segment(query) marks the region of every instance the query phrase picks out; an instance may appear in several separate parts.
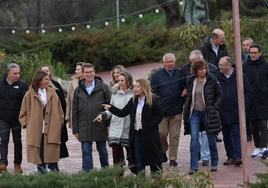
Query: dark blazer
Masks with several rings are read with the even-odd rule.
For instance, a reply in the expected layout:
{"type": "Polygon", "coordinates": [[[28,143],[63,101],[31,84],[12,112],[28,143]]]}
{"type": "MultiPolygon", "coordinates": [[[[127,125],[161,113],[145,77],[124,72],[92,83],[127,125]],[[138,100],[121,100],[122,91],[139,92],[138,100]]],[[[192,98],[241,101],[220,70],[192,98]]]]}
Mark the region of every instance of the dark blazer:
{"type": "Polygon", "coordinates": [[[161,68],[161,69],[154,73],[151,78],[151,83],[150,83],[154,94],[155,94],[160,97],[160,101],[161,111],[164,117],[165,116],[174,116],[182,113],[183,107],[184,98],[180,96],[185,86],[186,80],[184,75],[184,71],[177,68],[173,69],[172,73],[168,73],[164,68],[161,68]]]}
{"type": "Polygon", "coordinates": [[[249,81],[252,91],[251,99],[249,108],[248,119],[251,120],[267,120],[268,118],[268,65],[265,61],[263,57],[261,57],[256,61],[252,61],[249,59],[247,63],[243,65],[243,70],[249,81]]]}
{"type": "MultiPolygon", "coordinates": [[[[153,104],[151,108],[146,104],[146,100],[142,112],[142,119],[141,142],[141,155],[142,161],[144,165],[150,165],[155,164],[161,167],[161,146],[158,126],[162,119],[159,104],[156,95],[153,99],[153,104]]],[[[134,124],[135,122],[136,110],[138,102],[138,98],[133,99],[132,97],[128,103],[123,109],[119,109],[113,106],[108,110],[112,113],[120,117],[126,116],[130,113],[130,130],[129,137],[130,155],[129,160],[130,164],[133,164],[133,142],[134,124]]],[[[136,172],[134,165],[131,169],[132,172],[136,172]]]]}
{"type": "Polygon", "coordinates": [[[51,80],[52,84],[57,88],[55,91],[56,92],[61,104],[64,114],[64,123],[61,130],[61,137],[60,154],[60,158],[70,157],[69,156],[68,150],[66,144],[66,143],[68,140],[68,133],[65,119],[66,115],[66,102],[64,94],[64,92],[61,86],[57,81],[53,80],[51,80]]]}
{"type": "MultiPolygon", "coordinates": [[[[217,133],[221,131],[221,123],[219,113],[219,109],[222,98],[222,93],[221,88],[216,78],[216,77],[209,73],[208,73],[206,77],[206,82],[203,89],[204,97],[206,108],[206,122],[202,122],[204,123],[204,128],[207,132],[212,133],[217,133]]],[[[186,89],[187,87],[187,95],[185,100],[183,116],[184,122],[185,134],[190,134],[190,124],[191,109],[192,97],[193,83],[196,77],[192,76],[188,78],[186,89]]],[[[201,128],[200,131],[204,131],[201,128]]]]}
{"type": "MultiPolygon", "coordinates": [[[[235,68],[232,74],[228,79],[223,73],[218,72],[216,76],[221,86],[223,95],[221,104],[219,110],[222,123],[222,125],[229,125],[235,123],[239,123],[238,99],[237,89],[236,72],[235,68]]],[[[245,106],[247,108],[250,103],[250,99],[251,89],[249,82],[246,76],[246,75],[243,76],[244,82],[245,106]]]]}
{"type": "Polygon", "coordinates": [[[215,53],[212,48],[212,45],[210,41],[211,37],[207,37],[201,45],[200,50],[201,51],[203,56],[206,61],[213,64],[217,66],[220,59],[225,56],[228,56],[228,53],[225,45],[219,45],[219,50],[217,56],[215,53]]]}

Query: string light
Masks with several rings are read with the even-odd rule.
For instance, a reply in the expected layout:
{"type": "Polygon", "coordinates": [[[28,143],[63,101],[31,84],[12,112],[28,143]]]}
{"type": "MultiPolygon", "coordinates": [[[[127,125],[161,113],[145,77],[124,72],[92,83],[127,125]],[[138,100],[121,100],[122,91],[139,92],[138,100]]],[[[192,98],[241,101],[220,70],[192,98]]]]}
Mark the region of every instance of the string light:
{"type": "MultiPolygon", "coordinates": [[[[143,18],[144,15],[143,15],[145,11],[151,10],[153,9],[157,14],[160,13],[160,7],[164,7],[168,5],[173,2],[177,2],[180,6],[184,5],[184,2],[181,0],[168,0],[170,1],[166,1],[160,4],[154,5],[150,7],[144,8],[144,9],[133,12],[123,16],[125,17],[121,19],[121,22],[126,22],[126,18],[132,16],[138,15],[139,18],[143,18]]],[[[54,25],[46,26],[52,29],[55,28],[55,29],[58,28],[58,32],[63,32],[63,27],[67,27],[73,25],[71,28],[72,32],[76,30],[75,26],[87,24],[85,28],[90,29],[92,25],[91,26],[87,20],[86,22],[68,23],[69,24],[59,25],[54,25]]],[[[26,32],[28,35],[31,31],[30,32],[30,28],[24,27],[10,27],[6,26],[8,27],[1,27],[0,30],[6,30],[11,29],[11,33],[14,34],[18,32],[15,28],[18,29],[16,28],[26,29],[25,33],[26,32]]],[[[99,22],[100,23],[104,21],[102,20],[107,20],[109,21],[105,21],[105,26],[107,26],[111,23],[108,22],[115,20],[117,18],[115,17],[112,17],[108,18],[104,18],[97,20],[92,21],[95,23],[99,22]]],[[[46,33],[47,31],[46,29],[41,27],[40,33],[46,33]]],[[[31,27],[31,30],[36,30],[40,29],[40,27],[31,27]]]]}

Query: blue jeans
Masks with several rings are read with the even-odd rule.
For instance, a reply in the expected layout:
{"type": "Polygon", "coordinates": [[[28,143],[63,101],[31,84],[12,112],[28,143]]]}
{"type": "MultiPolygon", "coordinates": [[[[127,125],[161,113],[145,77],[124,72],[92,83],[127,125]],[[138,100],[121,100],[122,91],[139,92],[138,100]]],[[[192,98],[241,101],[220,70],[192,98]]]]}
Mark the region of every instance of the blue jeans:
{"type": "Polygon", "coordinates": [[[211,161],[210,160],[210,153],[208,141],[207,135],[206,131],[203,131],[199,133],[199,139],[201,150],[200,152],[201,156],[201,160],[211,161]]]}
{"type": "MultiPolygon", "coordinates": [[[[190,120],[191,137],[190,148],[190,169],[198,169],[198,152],[200,151],[199,134],[200,125],[201,125],[204,120],[205,122],[205,111],[193,111],[190,120]]],[[[211,159],[211,166],[213,167],[217,167],[218,165],[218,154],[217,150],[216,139],[215,134],[207,133],[207,135],[209,147],[211,159]]]]}
{"type": "MultiPolygon", "coordinates": [[[[84,171],[88,171],[92,170],[94,166],[93,167],[92,149],[92,142],[81,142],[82,156],[82,168],[84,171]]],[[[96,141],[97,151],[98,151],[101,165],[101,167],[104,167],[109,166],[108,159],[108,154],[106,146],[106,141],[96,141]]]]}
{"type": "Polygon", "coordinates": [[[225,148],[227,157],[230,159],[236,160],[237,159],[241,159],[241,150],[240,137],[240,133],[239,124],[237,123],[233,124],[223,124],[222,128],[223,138],[225,148]]]}

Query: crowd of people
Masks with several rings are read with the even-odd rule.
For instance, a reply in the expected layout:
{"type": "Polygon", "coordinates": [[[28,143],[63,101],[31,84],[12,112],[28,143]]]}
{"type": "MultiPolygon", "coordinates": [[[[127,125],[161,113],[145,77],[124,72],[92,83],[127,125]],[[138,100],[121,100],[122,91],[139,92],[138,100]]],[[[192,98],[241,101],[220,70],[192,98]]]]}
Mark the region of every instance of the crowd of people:
{"type": "MultiPolygon", "coordinates": [[[[145,171],[145,166],[149,165],[152,173],[159,173],[162,168],[162,164],[168,161],[170,166],[177,166],[178,152],[181,125],[184,124],[184,134],[191,137],[189,149],[190,159],[189,175],[192,175],[199,170],[199,159],[203,166],[210,166],[212,172],[217,172],[219,163],[217,143],[220,139],[218,135],[222,132],[226,155],[223,165],[233,165],[240,166],[242,163],[239,122],[239,113],[235,64],[229,56],[224,42],[225,38],[224,33],[221,29],[215,29],[203,42],[199,50],[193,50],[189,56],[189,62],[184,64],[182,68],[177,68],[175,53],[166,53],[163,57],[163,66],[153,72],[148,80],[141,78],[133,82],[132,76],[123,65],[116,65],[111,72],[112,79],[108,86],[100,77],[95,75],[95,68],[93,64],[80,62],[76,64],[75,76],[69,86],[66,99],[61,84],[54,80],[51,68],[47,65],[41,66],[36,72],[29,87],[20,79],[20,66],[14,63],[10,63],[7,68],[7,74],[0,82],[0,173],[7,172],[8,160],[8,147],[10,132],[12,132],[14,147],[14,168],[16,173],[24,173],[21,167],[22,153],[21,128],[26,129],[26,139],[27,161],[36,165],[38,172],[43,173],[50,171],[60,171],[58,164],[60,158],[68,157],[69,153],[66,144],[68,140],[67,127],[71,128],[76,139],[81,143],[82,163],[82,170],[91,171],[94,167],[92,153],[92,146],[95,142],[99,156],[101,167],[109,167],[107,144],[112,148],[113,165],[123,166],[127,164],[130,170],[136,174],[145,171]]],[[[261,157],[265,159],[268,155],[267,145],[268,141],[268,65],[263,58],[261,47],[253,42],[252,38],[245,38],[242,42],[243,53],[242,58],[243,67],[243,71],[247,136],[247,140],[251,141],[253,136],[255,148],[250,157],[261,157]]]]}

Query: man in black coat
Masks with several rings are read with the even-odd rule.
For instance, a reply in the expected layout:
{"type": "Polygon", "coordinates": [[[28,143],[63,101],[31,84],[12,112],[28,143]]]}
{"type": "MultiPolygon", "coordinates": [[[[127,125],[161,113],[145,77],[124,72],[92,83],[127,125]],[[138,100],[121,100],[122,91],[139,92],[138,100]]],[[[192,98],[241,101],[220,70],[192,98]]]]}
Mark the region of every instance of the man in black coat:
{"type": "Polygon", "coordinates": [[[20,66],[14,63],[10,63],[7,68],[7,75],[0,82],[0,150],[1,154],[0,165],[0,172],[7,172],[8,158],[7,160],[8,152],[8,146],[10,134],[10,130],[12,133],[14,145],[14,164],[15,172],[20,173],[24,172],[21,170],[22,154],[21,128],[18,118],[22,100],[28,88],[26,84],[20,80],[20,66]]]}
{"type": "Polygon", "coordinates": [[[223,31],[220,29],[215,29],[210,36],[205,39],[201,45],[200,50],[202,52],[204,60],[217,66],[219,61],[221,57],[228,56],[228,53],[226,47],[224,43],[225,37],[224,31],[223,31]]]}
{"type": "MultiPolygon", "coordinates": [[[[224,143],[226,154],[228,159],[222,165],[227,165],[234,164],[238,166],[242,164],[241,157],[240,129],[239,128],[239,118],[238,101],[237,88],[236,73],[235,66],[232,65],[231,58],[227,56],[220,58],[219,65],[219,72],[216,76],[219,82],[222,89],[223,95],[222,101],[221,105],[219,109],[222,125],[222,130],[224,143]]],[[[244,85],[245,101],[246,107],[249,103],[250,95],[250,86],[247,78],[244,74],[244,85]]]]}
{"type": "Polygon", "coordinates": [[[262,50],[260,46],[255,44],[250,47],[249,52],[250,58],[243,68],[244,72],[248,78],[252,89],[252,93],[251,102],[249,108],[248,119],[251,125],[252,129],[253,137],[256,149],[252,152],[251,157],[261,157],[264,152],[267,148],[268,138],[268,130],[267,126],[268,120],[268,97],[267,99],[268,93],[268,65],[262,56],[262,50]]]}

